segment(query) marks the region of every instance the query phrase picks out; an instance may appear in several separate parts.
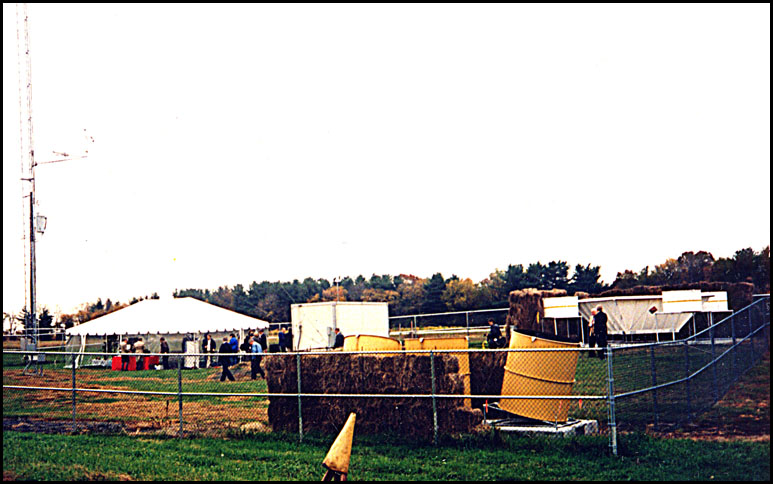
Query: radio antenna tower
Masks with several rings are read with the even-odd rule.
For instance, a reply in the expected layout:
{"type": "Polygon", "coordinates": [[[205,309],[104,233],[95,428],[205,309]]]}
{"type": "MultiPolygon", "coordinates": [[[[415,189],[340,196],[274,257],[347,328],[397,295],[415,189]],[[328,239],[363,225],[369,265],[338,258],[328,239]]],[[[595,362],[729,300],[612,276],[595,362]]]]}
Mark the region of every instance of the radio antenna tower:
{"type": "MultiPolygon", "coordinates": [[[[22,199],[29,198],[29,228],[23,231],[28,234],[25,238],[25,307],[29,301],[28,318],[25,322],[26,347],[21,349],[37,352],[40,336],[36,311],[36,257],[35,252],[36,232],[42,234],[45,230],[47,220],[45,216],[35,214],[35,167],[40,164],[54,163],[76,159],[82,159],[88,157],[88,150],[81,156],[71,157],[66,153],[53,152],[61,159],[39,162],[35,161],[33,120],[32,119],[32,70],[28,12],[27,4],[16,4],[17,33],[17,62],[19,93],[20,133],[20,146],[22,181],[22,199]],[[27,298],[27,284],[26,265],[27,243],[29,247],[29,298],[27,298]]],[[[42,374],[42,354],[31,353],[31,357],[24,371],[34,364],[38,374],[42,374]]],[[[95,141],[84,131],[87,143],[95,141]]],[[[25,215],[27,202],[22,204],[25,215]]]]}

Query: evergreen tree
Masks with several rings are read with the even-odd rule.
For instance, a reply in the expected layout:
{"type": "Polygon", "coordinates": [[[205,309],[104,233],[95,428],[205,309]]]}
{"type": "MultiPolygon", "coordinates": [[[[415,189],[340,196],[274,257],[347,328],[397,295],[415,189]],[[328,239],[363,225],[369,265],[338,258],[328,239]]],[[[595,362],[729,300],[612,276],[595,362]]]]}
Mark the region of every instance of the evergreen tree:
{"type": "Polygon", "coordinates": [[[426,296],[423,304],[422,305],[422,311],[426,313],[434,313],[443,312],[447,309],[445,303],[443,300],[443,295],[446,288],[446,283],[441,273],[436,273],[429,279],[425,285],[426,296]]]}

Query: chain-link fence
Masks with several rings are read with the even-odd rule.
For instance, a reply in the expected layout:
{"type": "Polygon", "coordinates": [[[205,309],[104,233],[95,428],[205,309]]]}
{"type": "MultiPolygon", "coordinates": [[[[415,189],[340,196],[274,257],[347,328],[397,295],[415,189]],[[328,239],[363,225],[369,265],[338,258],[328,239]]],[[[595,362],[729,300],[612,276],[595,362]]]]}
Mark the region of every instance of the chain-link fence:
{"type": "Polygon", "coordinates": [[[34,363],[40,372],[23,371],[17,364],[32,353],[3,348],[3,417],[26,425],[42,419],[72,430],[111,422],[128,431],[156,431],[176,435],[195,434],[222,435],[232,431],[296,431],[300,439],[307,432],[338,432],[350,412],[358,413],[358,433],[392,433],[413,439],[437,440],[439,435],[473,432],[480,423],[510,416],[544,426],[582,420],[597,421],[599,431],[609,435],[611,448],[616,453],[616,429],[644,429],[650,426],[678,425],[692,419],[716,402],[739,376],[756,363],[769,347],[769,296],[683,341],[612,347],[596,352],[571,339],[513,332],[510,349],[475,350],[464,334],[402,340],[396,350],[385,351],[362,345],[353,351],[247,354],[144,354],[88,353],[91,358],[102,358],[108,365],[84,367],[76,363],[83,352],[49,352],[45,362],[34,363]]]}
{"type": "Polygon", "coordinates": [[[613,400],[617,427],[624,429],[646,429],[666,430],[694,421],[696,417],[714,405],[745,372],[754,366],[769,349],[770,299],[768,295],[684,340],[655,344],[632,345],[614,349],[611,370],[614,380],[613,400]]]}

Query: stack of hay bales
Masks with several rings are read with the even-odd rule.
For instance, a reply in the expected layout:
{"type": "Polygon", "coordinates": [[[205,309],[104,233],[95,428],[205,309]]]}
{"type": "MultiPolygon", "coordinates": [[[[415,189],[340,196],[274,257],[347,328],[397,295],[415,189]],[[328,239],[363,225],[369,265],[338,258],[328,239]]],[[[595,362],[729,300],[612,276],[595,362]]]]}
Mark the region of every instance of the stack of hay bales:
{"type": "MultiPolygon", "coordinates": [[[[507,352],[471,352],[469,356],[471,379],[471,395],[500,395],[504,376],[504,367],[507,356],[507,352]]],[[[482,408],[487,399],[472,398],[472,408],[482,408]]],[[[487,403],[491,404],[499,401],[498,399],[489,399],[487,403]]]]}
{"type": "MultiPolygon", "coordinates": [[[[432,388],[430,355],[424,354],[366,355],[335,353],[301,355],[301,393],[338,394],[431,394],[432,388]]],[[[391,433],[423,439],[433,436],[433,419],[432,400],[428,398],[328,397],[302,397],[303,432],[315,430],[326,433],[337,433],[344,424],[349,414],[353,412],[357,414],[357,432],[366,434],[391,433]]],[[[464,384],[456,357],[448,355],[436,355],[435,360],[436,394],[460,394],[460,399],[436,398],[439,433],[469,432],[483,420],[480,410],[464,408],[464,384]]],[[[268,393],[298,393],[296,355],[278,355],[266,358],[268,393]]],[[[270,423],[274,431],[298,432],[298,397],[270,397],[268,413],[270,423]]]]}
{"type": "Polygon", "coordinates": [[[525,329],[540,332],[541,328],[536,315],[539,314],[539,320],[544,320],[544,311],[543,298],[548,297],[561,297],[567,295],[567,291],[562,289],[545,290],[541,290],[530,288],[513,291],[509,294],[509,302],[508,325],[512,325],[516,329],[525,329]]]}

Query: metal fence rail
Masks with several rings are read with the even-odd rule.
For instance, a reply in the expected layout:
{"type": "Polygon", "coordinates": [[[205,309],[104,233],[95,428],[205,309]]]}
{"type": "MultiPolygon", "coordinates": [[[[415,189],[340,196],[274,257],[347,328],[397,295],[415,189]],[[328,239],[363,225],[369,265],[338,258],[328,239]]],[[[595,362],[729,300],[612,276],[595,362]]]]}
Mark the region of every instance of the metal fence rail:
{"type": "Polygon", "coordinates": [[[401,423],[415,417],[425,435],[437,441],[439,433],[455,426],[449,421],[497,402],[500,406],[535,409],[538,415],[550,415],[558,409],[573,418],[598,420],[601,432],[609,434],[611,452],[617,454],[617,429],[665,428],[689,422],[717,402],[737,379],[769,350],[769,295],[682,341],[607,347],[603,353],[585,348],[515,349],[479,349],[268,353],[255,360],[249,354],[149,353],[127,355],[153,371],[116,371],[103,367],[82,367],[69,363],[86,354],[110,365],[122,358],[114,353],[45,351],[48,359],[39,374],[29,375],[12,365],[41,352],[3,350],[3,418],[15,417],[71,420],[73,429],[92,421],[119,421],[137,428],[166,429],[177,435],[218,430],[256,428],[266,431],[286,417],[295,422],[284,422],[302,438],[305,430],[325,428],[320,422],[335,421],[356,404],[401,423]],[[568,369],[572,375],[554,377],[565,389],[539,393],[536,388],[539,371],[554,376],[568,369]],[[212,366],[225,357],[236,381],[229,381],[221,366],[212,366]],[[512,361],[527,368],[514,376],[512,361]],[[260,376],[271,371],[270,382],[260,376]]]}

